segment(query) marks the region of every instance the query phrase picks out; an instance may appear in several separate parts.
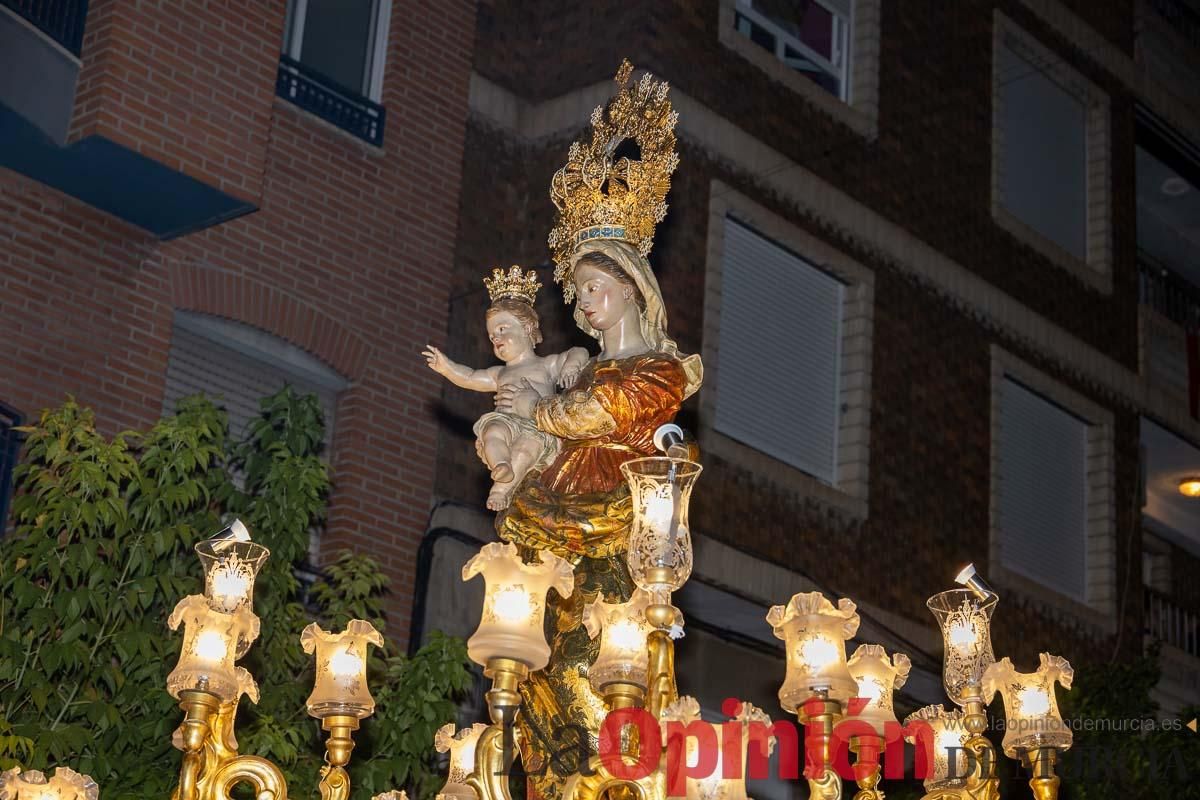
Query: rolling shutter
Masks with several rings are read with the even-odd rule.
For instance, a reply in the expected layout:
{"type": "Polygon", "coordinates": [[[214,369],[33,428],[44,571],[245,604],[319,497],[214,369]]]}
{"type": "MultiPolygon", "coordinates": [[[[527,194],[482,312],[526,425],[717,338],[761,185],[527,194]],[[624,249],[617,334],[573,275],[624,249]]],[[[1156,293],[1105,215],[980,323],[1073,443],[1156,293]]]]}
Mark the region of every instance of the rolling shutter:
{"type": "Polygon", "coordinates": [[[726,218],[722,277],[715,430],[833,485],[836,481],[836,471],[843,283],[732,219],[726,218]]]}
{"type": "Polygon", "coordinates": [[[1087,493],[1087,456],[1088,424],[1009,378],[1002,382],[999,414],[997,526],[1002,563],[1010,569],[1079,600],[1086,601],[1087,493]]]}

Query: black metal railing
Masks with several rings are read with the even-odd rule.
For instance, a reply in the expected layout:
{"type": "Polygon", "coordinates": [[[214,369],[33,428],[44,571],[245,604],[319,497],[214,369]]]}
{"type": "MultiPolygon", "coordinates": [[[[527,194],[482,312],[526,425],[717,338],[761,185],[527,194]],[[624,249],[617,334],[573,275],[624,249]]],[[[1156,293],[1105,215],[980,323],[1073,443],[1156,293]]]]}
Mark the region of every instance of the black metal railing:
{"type": "Polygon", "coordinates": [[[281,55],[276,91],[279,96],[314,114],[328,122],[376,146],[382,145],[385,120],[385,109],[380,105],[332,81],[320,73],[285,55],[281,55]]]}
{"type": "Polygon", "coordinates": [[[14,429],[22,424],[22,416],[15,410],[0,403],[0,536],[3,535],[6,525],[8,506],[12,488],[12,475],[19,453],[22,438],[20,432],[14,429]]]}
{"type": "Polygon", "coordinates": [[[1144,587],[1144,617],[1146,633],[1163,642],[1179,649],[1193,656],[1200,657],[1200,613],[1182,607],[1169,596],[1149,587],[1144,587]]]}
{"type": "Polygon", "coordinates": [[[1151,8],[1196,48],[1200,48],[1200,10],[1195,3],[1187,0],[1148,0],[1151,8]]]}
{"type": "Polygon", "coordinates": [[[76,56],[80,55],[88,7],[88,0],[0,0],[0,4],[13,10],[76,56]]]}
{"type": "Polygon", "coordinates": [[[1200,288],[1143,253],[1139,257],[1139,301],[1177,324],[1190,329],[1200,329],[1200,288]]]}

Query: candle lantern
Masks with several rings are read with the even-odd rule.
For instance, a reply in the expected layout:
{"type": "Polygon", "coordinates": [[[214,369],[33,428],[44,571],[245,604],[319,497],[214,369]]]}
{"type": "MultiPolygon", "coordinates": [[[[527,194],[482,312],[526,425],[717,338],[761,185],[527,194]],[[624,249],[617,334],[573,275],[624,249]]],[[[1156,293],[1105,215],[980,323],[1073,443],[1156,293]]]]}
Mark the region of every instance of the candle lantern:
{"type": "Polygon", "coordinates": [[[40,771],[22,771],[19,767],[15,767],[0,773],[0,800],[98,800],[99,794],[98,784],[89,776],[81,774],[67,767],[58,767],[49,779],[40,771]]]}
{"type": "Polygon", "coordinates": [[[915,776],[923,779],[924,788],[929,792],[953,789],[965,786],[970,762],[964,746],[972,734],[966,728],[964,714],[960,709],[946,710],[941,704],[927,706],[919,709],[905,719],[906,740],[924,751],[924,756],[918,754],[918,765],[924,765],[925,773],[915,776]]]}
{"type": "Polygon", "coordinates": [[[766,617],[776,637],[785,641],[787,660],[785,680],[779,692],[779,698],[784,709],[792,713],[799,713],[804,702],[818,693],[827,693],[828,699],[843,702],[856,694],[857,684],[847,665],[844,642],[856,634],[860,621],[853,602],[842,597],[836,608],[819,592],[795,594],[787,604],[772,607],[766,617]]]}
{"type": "Polygon", "coordinates": [[[553,588],[564,598],[570,596],[574,585],[573,569],[568,561],[546,551],[538,551],[538,561],[530,563],[523,562],[514,544],[491,543],[486,545],[463,567],[463,581],[482,573],[487,585],[480,624],[468,641],[468,654],[473,661],[485,666],[494,659],[506,659],[521,663],[531,670],[539,670],[548,663],[550,652],[544,633],[545,598],[549,589],[553,588]]]}
{"type": "Polygon", "coordinates": [[[1041,652],[1039,669],[1031,673],[1020,673],[1015,670],[1009,658],[1004,658],[988,667],[983,680],[983,699],[989,703],[998,691],[1002,696],[1007,717],[1002,745],[1005,754],[1011,758],[1019,758],[1022,752],[1050,747],[1060,751],[1068,750],[1073,740],[1073,733],[1061,718],[1053,686],[1056,681],[1069,690],[1073,679],[1073,671],[1067,659],[1041,652]]]}
{"type": "Polygon", "coordinates": [[[980,688],[984,672],[994,659],[990,635],[990,620],[999,598],[994,594],[980,595],[970,589],[955,589],[942,592],[928,599],[927,605],[939,623],[943,637],[945,652],[943,670],[944,687],[951,700],[960,706],[980,696],[980,688]]]}
{"type": "MultiPolygon", "coordinates": [[[[591,639],[600,636],[600,651],[595,661],[588,669],[589,682],[595,691],[603,695],[630,695],[632,699],[640,698],[647,686],[649,661],[648,638],[655,628],[647,619],[646,611],[651,603],[651,596],[644,590],[638,587],[627,602],[610,604],[598,599],[584,608],[583,623],[591,639]]],[[[676,621],[682,618],[675,610],[676,621]]]]}
{"type": "Polygon", "coordinates": [[[261,545],[250,541],[249,532],[239,520],[235,520],[229,527],[214,537],[198,543],[195,548],[204,569],[205,577],[205,595],[213,609],[232,614],[243,606],[252,607],[254,585],[257,574],[269,556],[269,550],[261,545]]]}
{"type": "Polygon", "coordinates": [[[181,692],[189,690],[207,691],[218,696],[223,703],[235,700],[239,694],[239,682],[234,662],[259,635],[259,618],[245,605],[239,606],[236,612],[227,613],[214,609],[203,595],[191,595],[179,602],[168,619],[168,627],[173,630],[184,624],[184,640],[178,663],[167,679],[167,689],[172,696],[179,700],[181,692]]]}
{"type": "Polygon", "coordinates": [[[628,461],[621,466],[632,495],[633,513],[627,556],[630,573],[636,585],[650,594],[655,605],[669,604],[668,595],[682,586],[691,574],[693,558],[688,516],[691,491],[702,468],[698,463],[683,459],[663,457],[651,457],[628,461]]]}
{"type": "Polygon", "coordinates": [[[904,685],[911,669],[911,662],[908,656],[898,653],[889,658],[883,647],[874,643],[858,646],[846,665],[857,684],[857,697],[868,700],[866,704],[853,718],[868,722],[880,737],[884,737],[886,725],[897,722],[893,706],[893,692],[904,685]]]}
{"type": "Polygon", "coordinates": [[[352,619],[342,633],[329,633],[313,622],[302,631],[300,642],[305,653],[315,654],[316,665],[314,687],[307,701],[308,714],[319,719],[341,716],[363,719],[373,714],[375,705],[367,682],[367,645],[383,646],[384,642],[381,634],[367,621],[352,619]]]}
{"type": "Polygon", "coordinates": [[[445,798],[455,800],[477,800],[476,791],[467,784],[467,779],[475,771],[475,755],[477,743],[487,726],[480,723],[455,731],[454,723],[447,723],[436,732],[434,739],[435,749],[440,753],[449,753],[449,769],[446,783],[437,794],[438,800],[445,798]]]}

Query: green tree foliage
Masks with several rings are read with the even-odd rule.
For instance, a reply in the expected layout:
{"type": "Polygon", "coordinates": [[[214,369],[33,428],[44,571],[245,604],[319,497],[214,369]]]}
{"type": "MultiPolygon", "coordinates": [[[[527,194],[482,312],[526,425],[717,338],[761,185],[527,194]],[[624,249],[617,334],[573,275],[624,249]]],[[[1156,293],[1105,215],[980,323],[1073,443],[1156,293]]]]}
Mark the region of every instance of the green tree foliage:
{"type": "MultiPolygon", "coordinates": [[[[0,769],[16,765],[37,770],[63,764],[95,777],[107,799],[169,797],[180,761],[169,741],[182,715],[163,687],[177,658],[180,637],[166,629],[166,617],[179,598],[202,591],[201,568],[191,548],[236,514],[272,553],[257,582],[254,608],[263,621],[263,633],[243,662],[263,689],[258,707],[244,699],[237,724],[242,751],[265,756],[280,765],[296,793],[313,792],[323,754],[319,724],[307,716],[303,705],[312,684],[312,663],[298,645],[299,632],[314,615],[329,629],[358,616],[383,629],[381,602],[386,584],[376,564],[366,556],[343,554],[313,590],[306,610],[294,569],[306,553],[310,531],[322,521],[329,484],[325,466],[318,456],[324,426],[317,400],[286,389],[266,400],[241,441],[229,441],[226,414],[199,397],[183,401],[176,412],[145,433],[125,432],[108,440],[96,431],[93,414],[71,401],[29,427],[13,505],[13,530],[0,543],[0,769]]],[[[359,733],[351,772],[357,796],[408,785],[427,793],[433,784],[432,737],[437,727],[455,716],[453,698],[470,684],[463,642],[435,635],[411,660],[393,649],[375,650],[369,667],[378,710],[359,733]]]]}

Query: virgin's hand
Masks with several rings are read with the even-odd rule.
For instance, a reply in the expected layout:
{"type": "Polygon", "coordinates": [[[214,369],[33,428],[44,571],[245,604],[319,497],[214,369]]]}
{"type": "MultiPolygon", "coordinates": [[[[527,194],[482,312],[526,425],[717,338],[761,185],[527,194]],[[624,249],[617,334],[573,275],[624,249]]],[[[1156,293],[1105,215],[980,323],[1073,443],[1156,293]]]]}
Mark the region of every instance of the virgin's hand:
{"type": "Polygon", "coordinates": [[[523,417],[531,417],[535,406],[540,398],[538,393],[526,379],[522,379],[518,384],[510,384],[500,387],[495,396],[495,406],[498,411],[510,413],[523,417]]]}

